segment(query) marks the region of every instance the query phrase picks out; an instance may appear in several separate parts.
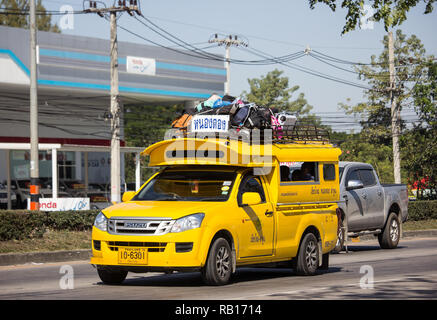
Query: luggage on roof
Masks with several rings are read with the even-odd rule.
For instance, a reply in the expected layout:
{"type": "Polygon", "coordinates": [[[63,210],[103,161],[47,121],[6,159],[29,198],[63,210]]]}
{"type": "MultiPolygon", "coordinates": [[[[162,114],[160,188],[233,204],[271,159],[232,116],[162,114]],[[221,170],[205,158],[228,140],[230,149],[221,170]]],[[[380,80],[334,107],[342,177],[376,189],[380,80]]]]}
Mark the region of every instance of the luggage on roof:
{"type": "MultiPolygon", "coordinates": [[[[196,105],[196,107],[190,110],[185,110],[183,114],[173,121],[172,126],[173,130],[180,130],[183,136],[188,133],[206,132],[209,133],[228,133],[231,138],[236,135],[250,136],[253,130],[258,130],[271,129],[273,141],[324,141],[328,141],[328,135],[327,131],[310,125],[298,126],[297,116],[285,111],[274,113],[271,108],[256,105],[255,103],[244,101],[239,97],[235,97],[227,95],[222,97],[218,95],[214,94],[205,100],[196,105]]],[[[180,135],[176,134],[175,137],[180,135]]]]}

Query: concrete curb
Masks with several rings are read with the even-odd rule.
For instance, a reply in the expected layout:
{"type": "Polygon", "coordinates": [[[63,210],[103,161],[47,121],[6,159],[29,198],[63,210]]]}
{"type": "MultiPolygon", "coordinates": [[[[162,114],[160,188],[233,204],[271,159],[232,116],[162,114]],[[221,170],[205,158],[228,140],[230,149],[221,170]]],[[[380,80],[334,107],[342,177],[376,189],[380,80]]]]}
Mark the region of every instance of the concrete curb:
{"type": "MultiPolygon", "coordinates": [[[[66,251],[41,252],[21,253],[0,254],[0,266],[15,265],[34,263],[47,263],[52,262],[75,261],[85,261],[90,259],[92,254],[91,250],[85,249],[80,250],[66,251]]],[[[437,237],[437,229],[405,231],[404,230],[402,239],[408,238],[431,237],[437,237]]],[[[360,240],[366,241],[367,240],[373,240],[376,238],[372,235],[360,236],[360,240]]]]}
{"type": "Polygon", "coordinates": [[[16,253],[0,254],[0,266],[15,265],[34,263],[62,262],[65,261],[74,261],[89,260],[92,254],[91,251],[92,250],[85,249],[81,250],[67,251],[40,252],[22,253],[16,253]]]}
{"type": "Polygon", "coordinates": [[[433,237],[437,236],[437,229],[427,229],[429,230],[425,230],[407,231],[403,231],[403,238],[420,237],[433,237]]]}

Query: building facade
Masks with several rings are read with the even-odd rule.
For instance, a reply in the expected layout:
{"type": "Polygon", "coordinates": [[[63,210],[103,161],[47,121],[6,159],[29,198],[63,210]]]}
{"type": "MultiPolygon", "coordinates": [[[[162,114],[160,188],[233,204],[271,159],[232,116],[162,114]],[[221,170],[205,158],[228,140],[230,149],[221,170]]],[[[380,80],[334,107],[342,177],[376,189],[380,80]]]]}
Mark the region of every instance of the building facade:
{"type": "MultiPolygon", "coordinates": [[[[45,32],[38,32],[37,43],[39,142],[47,144],[59,144],[63,146],[110,146],[110,124],[107,119],[110,103],[110,40],[45,32]]],[[[206,99],[213,93],[223,95],[226,70],[222,61],[197,58],[188,52],[184,54],[163,48],[134,43],[118,42],[119,83],[120,102],[125,105],[130,103],[143,104],[160,104],[191,103],[206,99]]],[[[30,37],[29,30],[0,26],[0,144],[29,143],[29,131],[30,37]]],[[[7,163],[9,162],[11,180],[29,180],[29,150],[0,149],[0,182],[5,181],[7,174],[7,163]]],[[[58,167],[58,178],[64,180],[84,180],[85,157],[82,151],[61,151],[57,153],[58,167]]],[[[88,152],[86,158],[88,169],[87,176],[88,182],[104,184],[110,182],[110,158],[108,152],[88,152]]],[[[50,179],[52,175],[51,151],[40,151],[40,177],[50,179]]],[[[122,127],[121,146],[125,145],[122,127]]]]}

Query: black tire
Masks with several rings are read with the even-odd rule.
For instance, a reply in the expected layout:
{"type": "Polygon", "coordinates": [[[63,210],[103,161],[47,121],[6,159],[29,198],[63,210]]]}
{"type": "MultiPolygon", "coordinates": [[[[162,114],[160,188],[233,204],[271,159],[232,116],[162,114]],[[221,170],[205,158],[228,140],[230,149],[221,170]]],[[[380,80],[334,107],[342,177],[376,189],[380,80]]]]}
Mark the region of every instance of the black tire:
{"type": "Polygon", "coordinates": [[[344,246],[345,236],[345,232],[343,222],[344,224],[343,220],[340,220],[340,224],[337,236],[337,240],[336,245],[332,251],[330,252],[335,253],[339,253],[343,250],[344,246]]]}
{"type": "Polygon", "coordinates": [[[378,240],[381,248],[386,249],[392,249],[396,248],[399,242],[400,238],[400,221],[395,213],[391,212],[388,217],[387,221],[382,233],[378,234],[378,240]]]}
{"type": "Polygon", "coordinates": [[[104,284],[117,285],[121,284],[125,279],[128,273],[127,271],[117,270],[117,271],[98,268],[97,271],[100,278],[104,284]]]}
{"type": "Polygon", "coordinates": [[[304,237],[299,248],[298,254],[294,261],[294,268],[297,275],[307,276],[311,276],[315,274],[318,268],[319,264],[319,248],[317,239],[313,233],[307,233],[304,237]]]}
{"type": "Polygon", "coordinates": [[[202,278],[205,284],[210,285],[218,286],[227,284],[231,278],[233,261],[232,260],[233,258],[231,249],[228,241],[223,238],[217,238],[212,244],[208,254],[207,260],[205,265],[201,271],[202,278]]]}

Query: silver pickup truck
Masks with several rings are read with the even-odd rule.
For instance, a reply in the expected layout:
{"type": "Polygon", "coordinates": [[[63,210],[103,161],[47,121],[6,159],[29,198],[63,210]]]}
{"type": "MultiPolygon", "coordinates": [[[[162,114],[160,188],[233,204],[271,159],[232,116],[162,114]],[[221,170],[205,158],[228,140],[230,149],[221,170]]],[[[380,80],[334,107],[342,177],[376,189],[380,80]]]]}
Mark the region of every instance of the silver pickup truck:
{"type": "Polygon", "coordinates": [[[339,162],[340,186],[340,200],[339,207],[342,219],[340,223],[337,245],[333,251],[338,252],[343,249],[346,234],[349,237],[357,237],[364,234],[373,234],[377,236],[381,248],[396,248],[400,239],[401,231],[401,223],[406,221],[408,213],[408,195],[407,186],[403,184],[380,184],[377,174],[370,164],[355,162],[339,162]]]}

